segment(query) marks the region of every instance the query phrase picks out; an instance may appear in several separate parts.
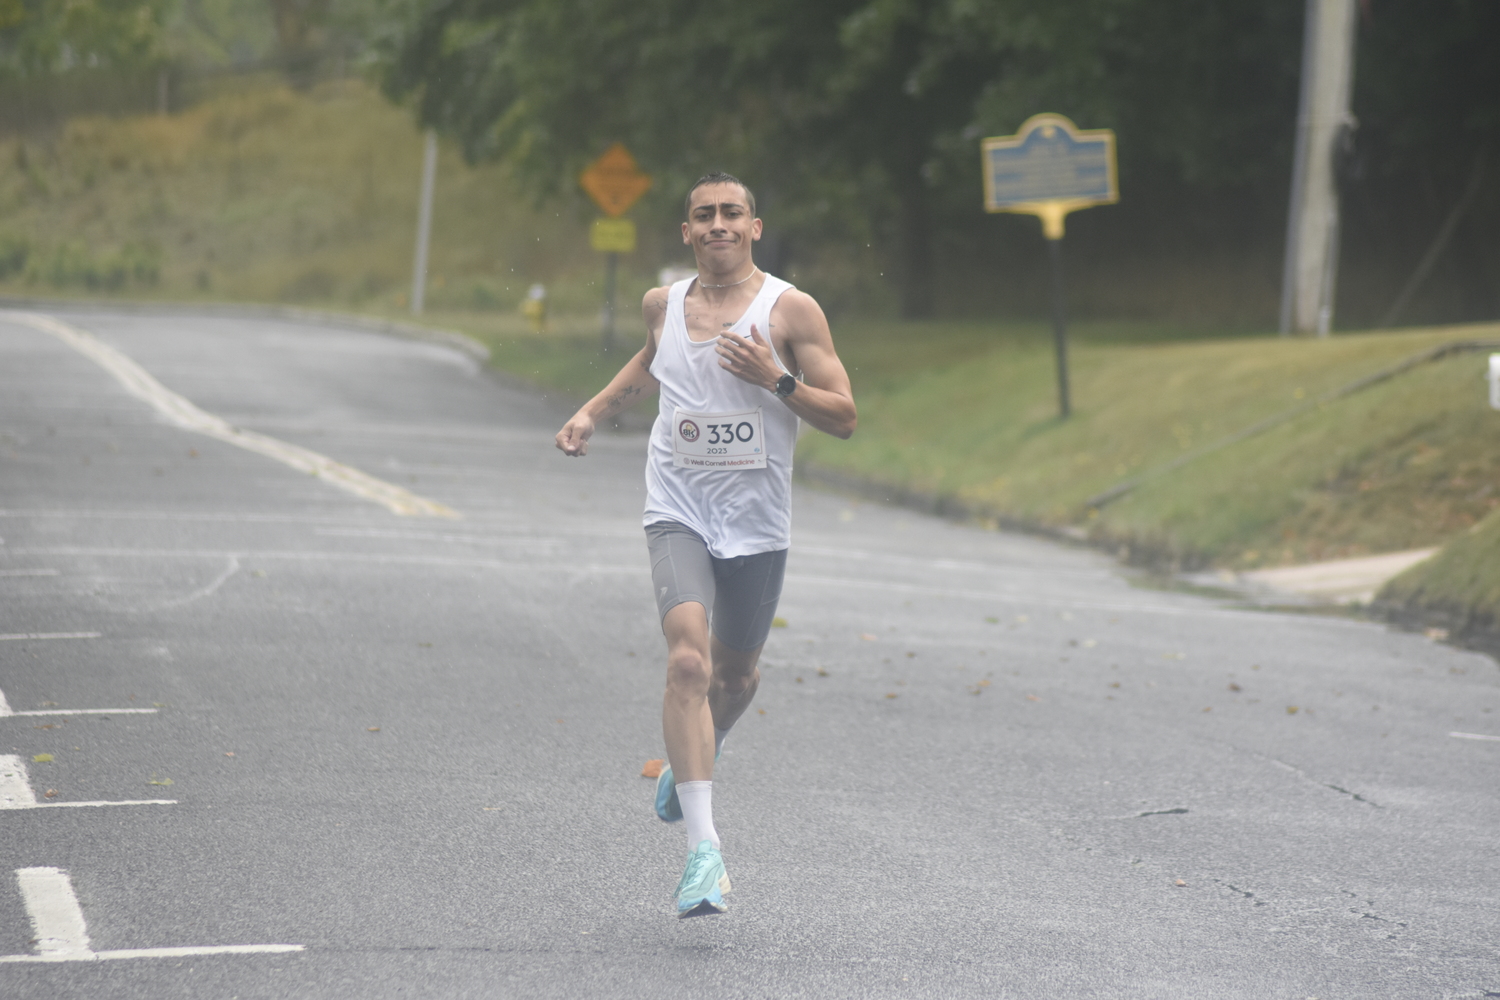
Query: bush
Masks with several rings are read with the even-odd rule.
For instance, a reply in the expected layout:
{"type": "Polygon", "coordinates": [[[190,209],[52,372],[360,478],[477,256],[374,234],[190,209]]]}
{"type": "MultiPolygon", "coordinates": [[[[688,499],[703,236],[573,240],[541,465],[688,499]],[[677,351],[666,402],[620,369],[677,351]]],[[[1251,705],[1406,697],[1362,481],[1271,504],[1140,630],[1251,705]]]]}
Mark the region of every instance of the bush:
{"type": "MultiPolygon", "coordinates": [[[[32,254],[28,245],[22,247],[19,259],[24,263],[27,280],[33,283],[45,283],[57,288],[81,287],[91,291],[118,291],[131,284],[146,287],[158,285],[160,278],[162,252],[154,242],[129,243],[116,252],[102,258],[98,257],[82,242],[70,241],[55,246],[48,254],[32,254]]],[[[0,249],[0,257],[8,261],[16,259],[13,251],[9,258],[0,249]]],[[[0,277],[6,273],[0,264],[0,277]]]]}
{"type": "Polygon", "coordinates": [[[15,274],[22,273],[25,269],[30,252],[29,242],[24,237],[15,235],[0,236],[0,279],[15,274]]]}

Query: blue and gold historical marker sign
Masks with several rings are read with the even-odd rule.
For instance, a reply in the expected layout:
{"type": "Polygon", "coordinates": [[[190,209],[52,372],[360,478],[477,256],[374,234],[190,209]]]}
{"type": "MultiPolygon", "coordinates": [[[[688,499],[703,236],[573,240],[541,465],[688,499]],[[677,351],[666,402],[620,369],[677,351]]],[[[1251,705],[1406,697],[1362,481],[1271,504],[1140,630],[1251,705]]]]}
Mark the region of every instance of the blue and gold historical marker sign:
{"type": "Polygon", "coordinates": [[[1027,120],[1016,135],[982,140],[985,209],[990,212],[1006,212],[1036,215],[1042,219],[1045,236],[1051,241],[1063,238],[1063,220],[1070,211],[1118,201],[1114,131],[1108,129],[1080,130],[1066,117],[1054,114],[1037,114],[1027,120]]]}

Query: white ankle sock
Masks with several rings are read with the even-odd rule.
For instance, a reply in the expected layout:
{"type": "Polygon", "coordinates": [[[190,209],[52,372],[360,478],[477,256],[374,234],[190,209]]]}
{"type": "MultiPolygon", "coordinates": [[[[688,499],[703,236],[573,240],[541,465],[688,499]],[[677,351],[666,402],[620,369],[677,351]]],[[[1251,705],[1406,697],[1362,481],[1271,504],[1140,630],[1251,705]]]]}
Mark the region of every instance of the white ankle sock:
{"type": "Polygon", "coordinates": [[[701,841],[708,840],[716,850],[720,847],[720,841],[712,820],[711,792],[712,781],[689,781],[677,783],[675,787],[681,806],[686,827],[689,851],[695,850],[701,841]]]}
{"type": "Polygon", "coordinates": [[[721,729],[714,727],[715,749],[715,753],[716,757],[722,750],[725,739],[729,733],[729,729],[721,729]]]}

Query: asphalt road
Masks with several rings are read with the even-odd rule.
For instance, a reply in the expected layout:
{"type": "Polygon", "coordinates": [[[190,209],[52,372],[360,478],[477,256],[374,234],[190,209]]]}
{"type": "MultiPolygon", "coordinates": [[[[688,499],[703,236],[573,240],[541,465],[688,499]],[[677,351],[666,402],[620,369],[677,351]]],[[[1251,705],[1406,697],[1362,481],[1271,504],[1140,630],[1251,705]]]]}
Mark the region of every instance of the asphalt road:
{"type": "Polygon", "coordinates": [[[53,335],[0,317],[0,691],[0,752],[19,759],[39,809],[13,794],[0,819],[0,956],[39,953],[17,869],[65,870],[93,951],[297,943],[299,952],[0,963],[0,998],[127,998],[1147,998],[1475,997],[1500,995],[1500,743],[1448,734],[1500,735],[1500,674],[1493,660],[1370,623],[1237,609],[1222,601],[1138,587],[1100,554],[801,491],[780,628],[770,638],[759,700],[730,738],[716,780],[716,814],[734,887],[727,916],[678,922],[670,898],[685,853],[684,832],[655,819],[642,762],[662,756],[658,712],[663,664],[641,529],[643,435],[600,435],[587,460],[565,460],[550,445],[565,406],[494,377],[456,350],[369,333],[265,320],[79,312],[66,316],[211,415],[338,460],[456,510],[460,518],[407,517],[272,459],[167,423],[102,367],[53,335]],[[21,712],[155,707],[156,713],[24,716],[21,712]],[[148,800],[177,804],[50,807],[57,802],[148,800]]]}

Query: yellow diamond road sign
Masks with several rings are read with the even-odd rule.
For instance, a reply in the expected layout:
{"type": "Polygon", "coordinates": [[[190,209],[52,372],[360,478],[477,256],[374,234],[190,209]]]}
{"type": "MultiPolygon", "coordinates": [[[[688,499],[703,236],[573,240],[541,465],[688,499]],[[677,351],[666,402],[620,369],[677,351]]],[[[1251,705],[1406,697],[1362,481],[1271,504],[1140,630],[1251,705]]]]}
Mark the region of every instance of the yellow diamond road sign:
{"type": "Polygon", "coordinates": [[[580,184],[605,214],[613,218],[622,215],[652,186],[652,178],[640,171],[635,160],[622,143],[616,143],[580,175],[580,184]]]}
{"type": "Polygon", "coordinates": [[[593,222],[590,233],[590,242],[593,249],[600,252],[629,253],[636,249],[636,228],[633,220],[621,218],[600,218],[593,222]]]}

